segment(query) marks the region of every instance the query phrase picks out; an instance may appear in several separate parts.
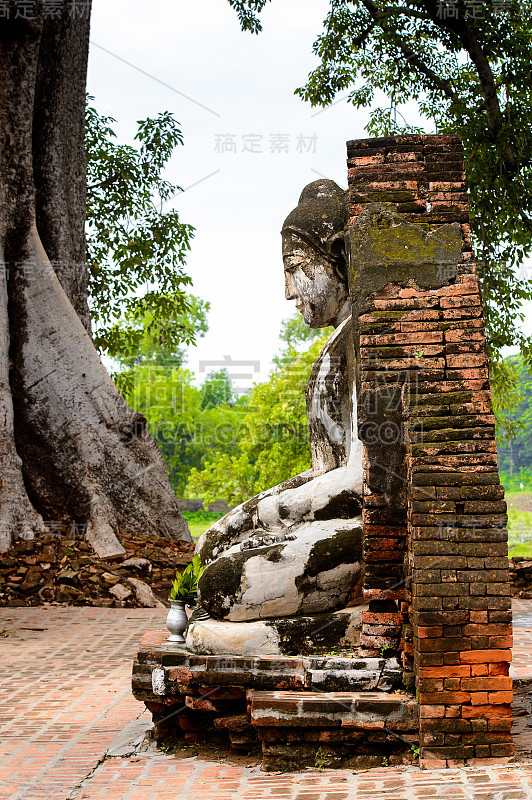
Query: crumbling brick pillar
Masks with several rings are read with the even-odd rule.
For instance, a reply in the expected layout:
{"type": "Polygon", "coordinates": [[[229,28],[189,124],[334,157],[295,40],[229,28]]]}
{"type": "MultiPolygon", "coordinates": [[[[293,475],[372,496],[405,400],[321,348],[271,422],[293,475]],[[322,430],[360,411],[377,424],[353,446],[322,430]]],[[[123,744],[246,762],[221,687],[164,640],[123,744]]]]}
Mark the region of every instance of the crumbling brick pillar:
{"type": "Polygon", "coordinates": [[[405,670],[413,667],[420,706],[420,735],[422,764],[462,764],[472,759],[499,759],[511,756],[511,615],[505,507],[497,469],[495,425],[491,404],[482,306],[470,238],[462,147],[458,136],[406,136],[348,142],[350,202],[350,283],[354,310],[359,434],[365,449],[365,593],[371,607],[364,617],[362,644],[369,654],[386,647],[401,651],[405,670]]]}

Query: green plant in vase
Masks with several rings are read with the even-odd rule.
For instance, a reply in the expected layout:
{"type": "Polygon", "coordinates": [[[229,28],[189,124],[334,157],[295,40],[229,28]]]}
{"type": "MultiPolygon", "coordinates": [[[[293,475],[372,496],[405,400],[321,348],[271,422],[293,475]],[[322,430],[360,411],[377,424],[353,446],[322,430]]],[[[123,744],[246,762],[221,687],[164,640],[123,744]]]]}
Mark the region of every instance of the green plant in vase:
{"type": "Polygon", "coordinates": [[[184,606],[195,607],[197,600],[198,580],[205,568],[198,555],[194,555],[192,563],[188,565],[182,573],[177,572],[170,591],[170,608],[165,625],[170,632],[169,641],[184,645],[185,640],[183,633],[187,624],[187,617],[184,606]]]}
{"type": "Polygon", "coordinates": [[[205,568],[198,555],[194,555],[192,562],[185,569],[182,573],[177,572],[171,588],[169,600],[181,600],[188,606],[193,608],[196,604],[197,596],[198,580],[205,568]]]}

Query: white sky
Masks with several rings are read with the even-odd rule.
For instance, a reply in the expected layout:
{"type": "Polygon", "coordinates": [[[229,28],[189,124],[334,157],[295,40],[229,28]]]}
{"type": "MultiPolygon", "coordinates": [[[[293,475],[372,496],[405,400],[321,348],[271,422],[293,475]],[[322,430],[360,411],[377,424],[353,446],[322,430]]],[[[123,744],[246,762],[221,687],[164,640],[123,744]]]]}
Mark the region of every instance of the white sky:
{"type": "MultiPolygon", "coordinates": [[[[295,88],[303,84],[315,61],[310,48],[328,8],[328,0],[275,0],[263,13],[264,32],[257,37],[241,32],[236,14],[225,0],[153,0],[149,5],[138,0],[94,0],[88,85],[99,111],[115,116],[118,136],[128,140],[134,133],[136,120],[169,109],[181,124],[186,145],[177,149],[167,176],[187,190],[175,203],[183,220],[197,227],[186,269],[194,281],[193,292],[211,303],[208,334],[189,350],[188,367],[199,373],[201,362],[222,361],[225,356],[250,363],[233,371],[264,379],[279,348],[278,337],[281,322],[296,310],[284,297],[280,231],[284,218],[297,203],[300,191],[309,182],[325,175],[346,187],[345,140],[363,136],[367,115],[342,102],[315,117],[316,111],[293,94],[295,88]],[[230,134],[238,152],[215,152],[217,137],[230,134]],[[271,152],[271,136],[282,134],[290,152],[271,152]],[[103,47],[174,88],[167,88],[96,46],[103,47]],[[252,133],[262,153],[241,152],[252,133]],[[182,96],[179,91],[216,113],[212,113],[182,96]],[[298,136],[309,137],[298,150],[298,136]]],[[[241,386],[250,380],[236,379],[241,386]]],[[[204,370],[217,368],[211,362],[204,370]]]]}
{"type": "Polygon", "coordinates": [[[188,366],[197,373],[218,369],[226,356],[246,364],[228,368],[230,373],[249,376],[234,380],[241,389],[266,376],[277,349],[280,322],[294,313],[294,304],[285,301],[279,230],[286,215],[296,204],[303,185],[324,175],[346,187],[345,141],[363,136],[369,113],[340,102],[321,112],[292,94],[317,62],[310,49],[328,9],[328,0],[273,0],[262,13],[263,32],[257,36],[241,32],[236,14],[225,0],[151,0],[150,4],[136,0],[94,0],[88,85],[98,110],[117,118],[115,129],[121,141],[130,141],[136,129],[135,121],[168,109],[181,124],[185,142],[173,158],[166,177],[187,190],[174,201],[183,221],[195,225],[196,233],[186,268],[194,283],[192,292],[211,303],[208,334],[188,351],[188,366]],[[227,134],[238,152],[216,152],[227,134]],[[281,136],[289,152],[272,152],[273,138],[281,136]],[[250,134],[260,152],[242,152],[251,145],[250,134]]]}

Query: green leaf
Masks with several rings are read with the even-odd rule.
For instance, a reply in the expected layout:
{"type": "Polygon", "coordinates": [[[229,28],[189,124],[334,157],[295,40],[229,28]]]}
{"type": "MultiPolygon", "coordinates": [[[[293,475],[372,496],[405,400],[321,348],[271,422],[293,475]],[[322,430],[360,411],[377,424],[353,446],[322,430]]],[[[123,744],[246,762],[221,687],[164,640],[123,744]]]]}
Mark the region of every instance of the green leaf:
{"type": "MultiPolygon", "coordinates": [[[[435,3],[431,0],[375,0],[331,0],[321,33],[315,39],[313,50],[318,62],[296,94],[314,106],[326,107],[344,96],[355,108],[370,113],[366,129],[372,137],[419,132],[460,134],[464,144],[472,234],[482,288],[491,366],[501,361],[502,347],[518,346],[527,363],[532,364],[532,337],[522,334],[523,302],[532,299],[532,282],[519,275],[519,268],[532,253],[532,73],[530,62],[532,39],[532,2],[513,0],[501,3],[484,0],[435,3]]],[[[258,16],[266,4],[252,0],[228,0],[236,11],[243,29],[259,32],[261,28],[258,16]]]]}
{"type": "Polygon", "coordinates": [[[282,331],[283,342],[289,340],[288,347],[277,360],[277,367],[268,381],[255,386],[245,404],[233,406],[225,418],[233,418],[234,445],[232,451],[219,446],[205,456],[202,467],[192,466],[185,491],[187,497],[202,497],[207,504],[221,498],[231,505],[240,503],[268,486],[273,486],[309,468],[311,463],[308,423],[306,413],[305,388],[313,365],[329,332],[323,330],[318,338],[305,352],[299,352],[292,343],[301,341],[294,324],[295,336],[285,324],[282,331]]]}
{"type": "Polygon", "coordinates": [[[191,281],[183,270],[194,233],[193,227],[181,221],[179,213],[165,203],[181,191],[180,187],[166,180],[163,173],[176,147],[184,143],[179,125],[170,112],[162,112],[155,118],[139,120],[135,139],[137,146],[118,144],[112,126],[113,118],[99,115],[91,104],[89,96],[86,116],[87,192],[87,208],[86,221],[88,293],[95,343],[100,352],[120,361],[128,369],[160,350],[179,351],[180,344],[193,344],[206,330],[207,304],[186,294],[191,281]]]}
{"type": "Polygon", "coordinates": [[[205,567],[201,563],[199,556],[195,554],[191,563],[184,569],[182,573],[177,572],[176,577],[173,583],[170,595],[170,599],[179,599],[184,601],[187,605],[192,606],[196,604],[198,585],[198,580],[205,567]]]}

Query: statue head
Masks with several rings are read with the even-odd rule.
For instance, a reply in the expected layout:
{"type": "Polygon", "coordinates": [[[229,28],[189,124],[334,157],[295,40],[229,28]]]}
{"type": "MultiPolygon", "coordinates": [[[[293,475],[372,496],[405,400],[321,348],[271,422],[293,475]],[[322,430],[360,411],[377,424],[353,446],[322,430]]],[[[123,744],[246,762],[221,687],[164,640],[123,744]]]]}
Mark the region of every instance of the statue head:
{"type": "Polygon", "coordinates": [[[344,235],[348,220],[347,193],[331,180],[321,179],[308,184],[303,190],[297,206],[284,221],[282,230],[283,258],[285,274],[285,297],[290,300],[295,299],[297,309],[301,312],[306,323],[314,329],[339,324],[350,312],[349,295],[347,281],[347,263],[344,235]]]}

